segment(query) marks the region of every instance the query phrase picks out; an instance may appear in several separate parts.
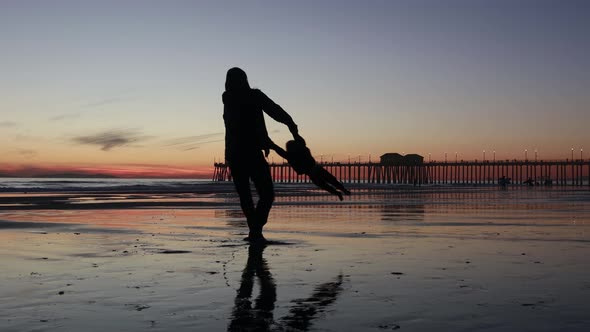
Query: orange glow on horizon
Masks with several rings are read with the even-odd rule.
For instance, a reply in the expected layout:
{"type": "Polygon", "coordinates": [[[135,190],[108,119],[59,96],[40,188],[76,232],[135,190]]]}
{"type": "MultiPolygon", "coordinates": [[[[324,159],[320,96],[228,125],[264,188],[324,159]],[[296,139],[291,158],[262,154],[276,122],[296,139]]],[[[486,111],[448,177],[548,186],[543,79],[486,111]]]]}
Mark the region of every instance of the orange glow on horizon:
{"type": "Polygon", "coordinates": [[[84,177],[105,177],[128,178],[181,178],[210,179],[213,173],[213,166],[179,167],[178,166],[139,164],[133,165],[24,165],[0,164],[0,177],[73,177],[77,176],[84,177]]]}

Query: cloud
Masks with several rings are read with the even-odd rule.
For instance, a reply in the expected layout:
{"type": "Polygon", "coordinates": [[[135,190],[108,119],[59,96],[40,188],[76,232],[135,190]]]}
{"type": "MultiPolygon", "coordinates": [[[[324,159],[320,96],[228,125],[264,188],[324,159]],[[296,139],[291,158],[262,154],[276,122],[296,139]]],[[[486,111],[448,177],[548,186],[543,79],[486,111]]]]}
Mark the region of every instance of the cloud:
{"type": "Polygon", "coordinates": [[[141,135],[137,130],[129,129],[121,129],[119,130],[110,130],[93,135],[83,136],[79,136],[72,138],[73,142],[84,145],[99,145],[103,151],[108,151],[116,147],[124,146],[141,141],[151,138],[149,136],[141,135]]]}
{"type": "Polygon", "coordinates": [[[50,121],[58,121],[67,119],[72,118],[76,118],[80,117],[80,113],[65,113],[60,115],[54,116],[49,118],[50,121]]]}
{"type": "Polygon", "coordinates": [[[199,135],[183,137],[169,140],[166,145],[169,146],[186,144],[197,143],[210,139],[222,136],[225,133],[221,132],[217,132],[219,133],[214,133],[199,135]]]}
{"type": "Polygon", "coordinates": [[[176,147],[184,151],[188,151],[200,148],[201,145],[209,143],[219,142],[225,140],[221,137],[225,134],[222,132],[213,133],[200,135],[190,136],[172,139],[164,142],[164,146],[171,146],[176,147]]]}
{"type": "MultiPolygon", "coordinates": [[[[100,99],[88,102],[82,104],[78,104],[78,108],[86,109],[97,108],[102,106],[116,104],[136,100],[139,98],[135,96],[124,95],[122,96],[118,96],[107,98],[100,99]]],[[[84,112],[72,112],[68,113],[65,113],[54,116],[48,118],[48,120],[53,121],[58,121],[72,119],[82,116],[84,112]]]]}
{"type": "Polygon", "coordinates": [[[17,133],[14,137],[14,141],[18,142],[22,142],[37,141],[41,140],[43,138],[40,137],[29,135],[25,133],[17,133]]]}
{"type": "Polygon", "coordinates": [[[195,145],[188,146],[181,148],[184,151],[188,151],[197,149],[201,147],[201,145],[209,143],[221,142],[225,140],[223,139],[218,139],[216,140],[204,141],[199,143],[195,145]]]}
{"type": "Polygon", "coordinates": [[[5,128],[10,127],[16,127],[18,124],[16,122],[10,121],[0,121],[0,128],[3,127],[5,128]]]}
{"type": "Polygon", "coordinates": [[[136,97],[132,96],[118,96],[116,97],[106,98],[92,102],[82,105],[82,107],[89,108],[98,107],[106,105],[115,104],[130,101],[137,99],[136,97]]]}
{"type": "Polygon", "coordinates": [[[37,151],[30,149],[19,149],[15,152],[20,155],[26,158],[33,158],[37,156],[37,151]]]}

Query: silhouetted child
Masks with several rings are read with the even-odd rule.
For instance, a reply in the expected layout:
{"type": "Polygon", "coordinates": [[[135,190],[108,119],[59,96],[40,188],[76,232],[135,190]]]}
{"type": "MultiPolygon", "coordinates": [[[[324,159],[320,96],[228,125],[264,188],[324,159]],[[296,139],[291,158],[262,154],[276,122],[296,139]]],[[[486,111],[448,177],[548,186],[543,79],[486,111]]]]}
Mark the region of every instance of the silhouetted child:
{"type": "Polygon", "coordinates": [[[304,174],[308,175],[312,182],[319,187],[333,194],[338,196],[340,200],[343,200],[343,193],[350,196],[350,192],[330,173],[315,161],[303,138],[298,138],[300,139],[288,141],[286,144],[286,151],[272,142],[270,144],[271,149],[275,150],[281,157],[285,158],[297,174],[304,174]]]}

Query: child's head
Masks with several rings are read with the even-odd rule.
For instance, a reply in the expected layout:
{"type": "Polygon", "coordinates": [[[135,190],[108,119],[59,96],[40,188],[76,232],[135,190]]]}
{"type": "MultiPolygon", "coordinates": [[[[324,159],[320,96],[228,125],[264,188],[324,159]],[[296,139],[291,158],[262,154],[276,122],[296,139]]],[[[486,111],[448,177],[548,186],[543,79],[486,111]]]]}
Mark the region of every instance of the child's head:
{"type": "Polygon", "coordinates": [[[289,152],[290,149],[291,151],[305,147],[306,145],[305,141],[302,139],[300,140],[291,140],[286,143],[286,148],[289,152]]]}

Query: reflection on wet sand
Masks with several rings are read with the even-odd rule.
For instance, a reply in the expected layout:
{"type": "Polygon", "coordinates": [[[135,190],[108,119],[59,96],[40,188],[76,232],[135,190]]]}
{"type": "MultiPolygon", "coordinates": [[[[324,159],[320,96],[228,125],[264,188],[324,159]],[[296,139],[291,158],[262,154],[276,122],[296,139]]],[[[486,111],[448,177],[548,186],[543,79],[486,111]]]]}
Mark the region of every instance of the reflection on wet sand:
{"type": "Polygon", "coordinates": [[[240,286],[237,292],[232,313],[232,317],[228,327],[228,331],[256,331],[287,330],[308,331],[313,319],[317,317],[328,306],[335,302],[342,289],[343,275],[339,274],[334,281],[318,285],[311,296],[305,299],[293,300],[294,305],[286,316],[275,322],[274,317],[274,312],[277,295],[275,282],[267,262],[263,257],[263,252],[267,245],[263,244],[253,244],[249,246],[247,263],[242,273],[240,286]],[[256,276],[259,280],[260,292],[253,305],[251,300],[256,276]]]}
{"type": "MultiPolygon", "coordinates": [[[[369,330],[434,331],[512,330],[517,331],[587,331],[590,321],[587,312],[590,284],[587,254],[590,248],[590,191],[535,187],[500,191],[496,188],[431,188],[356,192],[342,203],[327,195],[278,196],[268,227],[268,238],[276,243],[269,248],[245,246],[243,240],[246,224],[238,203],[222,192],[191,198],[179,198],[179,194],[146,193],[145,203],[111,203],[117,195],[100,196],[89,192],[75,197],[69,193],[27,196],[0,192],[0,331],[178,331],[364,331],[369,330]],[[62,200],[68,195],[65,210],[50,202],[62,200]],[[30,203],[32,207],[12,209],[5,205],[30,203]],[[160,206],[151,204],[165,196],[171,198],[160,206]],[[93,210],[79,201],[94,200],[93,210]]],[[[139,201],[138,194],[129,194],[130,199],[139,201]]]]}
{"type": "Polygon", "coordinates": [[[248,260],[241,277],[241,282],[234,302],[234,306],[232,318],[227,331],[268,331],[273,321],[273,312],[276,299],[276,285],[269,269],[266,261],[263,256],[264,245],[250,245],[248,253],[248,260]],[[251,299],[254,284],[254,277],[256,276],[260,283],[260,294],[256,300],[253,307],[251,299]]]}
{"type": "Polygon", "coordinates": [[[281,319],[283,325],[298,331],[308,331],[311,325],[312,320],[319,314],[325,310],[325,308],[335,302],[342,289],[343,275],[339,274],[334,281],[318,285],[311,296],[305,299],[300,299],[292,301],[295,305],[290,310],[288,315],[281,319]]]}
{"type": "Polygon", "coordinates": [[[424,220],[425,208],[423,204],[404,205],[383,204],[381,207],[381,220],[385,222],[420,222],[424,220]]]}

